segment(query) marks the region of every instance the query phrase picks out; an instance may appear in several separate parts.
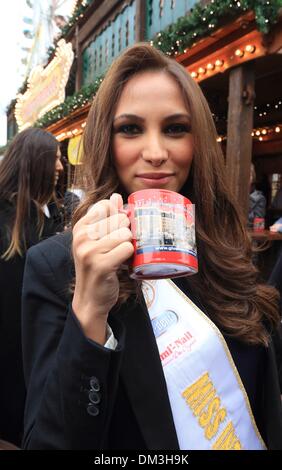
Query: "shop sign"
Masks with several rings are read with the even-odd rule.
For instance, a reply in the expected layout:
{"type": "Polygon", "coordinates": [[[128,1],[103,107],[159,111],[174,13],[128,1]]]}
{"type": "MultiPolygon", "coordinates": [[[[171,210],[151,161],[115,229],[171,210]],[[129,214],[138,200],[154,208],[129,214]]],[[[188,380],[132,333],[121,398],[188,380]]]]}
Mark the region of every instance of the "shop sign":
{"type": "Polygon", "coordinates": [[[54,58],[45,68],[41,65],[34,68],[29,77],[28,82],[28,88],[26,92],[18,95],[15,110],[16,118],[20,131],[33,125],[35,121],[41,117],[56,106],[62,103],[65,99],[65,88],[69,75],[74,56],[71,43],[67,43],[62,38],[58,43],[54,58]]]}

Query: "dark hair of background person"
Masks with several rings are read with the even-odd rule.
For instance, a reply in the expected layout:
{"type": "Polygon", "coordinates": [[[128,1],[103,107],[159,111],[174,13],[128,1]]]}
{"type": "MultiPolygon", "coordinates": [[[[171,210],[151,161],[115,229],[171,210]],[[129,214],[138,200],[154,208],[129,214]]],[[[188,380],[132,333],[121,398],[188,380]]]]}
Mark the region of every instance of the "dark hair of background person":
{"type": "MultiPolygon", "coordinates": [[[[221,327],[225,333],[252,344],[268,344],[270,330],[278,323],[278,295],[275,289],[263,284],[257,284],[258,273],[251,261],[251,244],[240,209],[230,193],[222,151],[217,141],[217,134],[209,107],[198,84],[192,79],[185,68],[146,43],[127,49],[111,66],[96,95],[88,116],[83,139],[83,157],[86,187],[86,199],[74,214],[73,225],[86,213],[90,205],[102,199],[109,198],[113,192],[120,192],[126,200],[127,194],[120,185],[114,165],[111,148],[112,134],[112,125],[116,107],[125,85],[136,74],[148,71],[162,72],[172,77],[180,87],[184,101],[191,116],[191,130],[194,140],[194,156],[188,181],[180,191],[196,205],[196,232],[199,263],[199,274],[190,277],[188,281],[209,313],[213,321],[221,327]]],[[[129,278],[128,271],[121,269],[119,273],[120,285],[119,303],[123,302],[132,294],[138,292],[136,282],[129,278]]]]}
{"type": "Polygon", "coordinates": [[[44,216],[41,207],[48,203],[54,194],[54,177],[58,146],[58,142],[52,134],[38,128],[30,128],[23,131],[16,136],[10,145],[0,165],[0,199],[4,199],[15,205],[15,215],[11,229],[11,233],[8,234],[9,244],[6,251],[2,254],[2,258],[6,259],[10,259],[16,254],[23,255],[26,250],[26,246],[25,233],[23,229],[25,222],[28,218],[30,209],[30,202],[33,201],[37,209],[38,221],[38,232],[39,236],[43,227],[44,216]]]}

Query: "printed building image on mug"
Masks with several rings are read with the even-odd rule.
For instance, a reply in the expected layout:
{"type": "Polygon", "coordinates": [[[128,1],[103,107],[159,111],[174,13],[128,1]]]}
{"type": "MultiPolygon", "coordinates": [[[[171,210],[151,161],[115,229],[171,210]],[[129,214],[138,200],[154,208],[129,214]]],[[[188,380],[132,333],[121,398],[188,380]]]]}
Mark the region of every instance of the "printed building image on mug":
{"type": "Polygon", "coordinates": [[[197,253],[195,235],[195,216],[194,205],[185,197],[172,191],[157,189],[149,189],[135,192],[129,196],[128,201],[130,209],[131,228],[133,233],[133,241],[135,250],[133,258],[133,268],[132,277],[143,279],[153,279],[182,276],[196,273],[198,269],[197,253]]]}

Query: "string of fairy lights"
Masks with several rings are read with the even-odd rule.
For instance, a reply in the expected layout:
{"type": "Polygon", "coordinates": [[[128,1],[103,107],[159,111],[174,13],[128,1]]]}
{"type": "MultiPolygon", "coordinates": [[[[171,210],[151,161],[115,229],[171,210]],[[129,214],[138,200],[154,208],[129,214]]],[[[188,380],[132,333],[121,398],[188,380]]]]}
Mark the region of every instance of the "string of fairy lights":
{"type": "Polygon", "coordinates": [[[280,98],[274,102],[270,103],[266,103],[265,105],[260,105],[259,108],[256,104],[254,107],[254,109],[255,115],[256,115],[260,117],[265,117],[270,113],[276,112],[277,111],[282,110],[282,97],[280,98]]]}
{"type": "Polygon", "coordinates": [[[209,57],[209,61],[205,61],[205,63],[200,63],[194,65],[193,70],[189,70],[192,77],[198,82],[211,76],[215,74],[224,72],[224,71],[232,66],[238,65],[242,61],[253,59],[261,55],[261,47],[255,44],[246,42],[244,45],[244,39],[238,46],[238,40],[236,45],[235,43],[234,47],[229,46],[228,50],[224,54],[219,50],[217,54],[213,54],[209,57]]]}
{"type": "MultiPolygon", "coordinates": [[[[262,141],[272,139],[279,136],[282,131],[282,122],[281,124],[273,126],[254,128],[251,134],[254,140],[262,141]]],[[[58,141],[62,141],[82,134],[84,129],[86,125],[86,121],[84,121],[79,125],[77,125],[73,130],[66,131],[59,133],[56,137],[58,141]]],[[[227,139],[227,135],[219,135],[217,139],[218,142],[223,142],[227,139]]]]}
{"type": "MultiPolygon", "coordinates": [[[[251,133],[252,138],[253,136],[253,140],[257,140],[261,142],[266,140],[275,139],[276,137],[280,137],[282,130],[282,122],[281,124],[277,124],[274,126],[270,126],[254,128],[252,132],[251,133]]],[[[228,136],[224,135],[219,135],[217,139],[218,142],[222,142],[226,140],[228,136]]]]}

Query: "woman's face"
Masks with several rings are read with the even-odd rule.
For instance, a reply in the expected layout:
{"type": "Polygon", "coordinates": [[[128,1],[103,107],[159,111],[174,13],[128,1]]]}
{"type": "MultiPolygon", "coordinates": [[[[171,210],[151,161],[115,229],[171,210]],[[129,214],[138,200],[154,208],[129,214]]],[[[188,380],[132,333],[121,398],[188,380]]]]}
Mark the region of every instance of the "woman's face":
{"type": "Polygon", "coordinates": [[[56,156],[55,169],[55,173],[54,180],[56,186],[60,173],[63,171],[63,166],[61,160],[61,152],[59,147],[58,147],[56,156]]]}
{"type": "Polygon", "coordinates": [[[188,177],[193,157],[193,138],[191,132],[191,117],[184,103],[179,86],[172,77],[162,72],[151,71],[141,73],[130,79],[122,93],[115,112],[113,127],[113,138],[112,147],[116,170],[120,181],[128,194],[138,190],[153,188],[160,188],[179,192],[188,177]]]}

